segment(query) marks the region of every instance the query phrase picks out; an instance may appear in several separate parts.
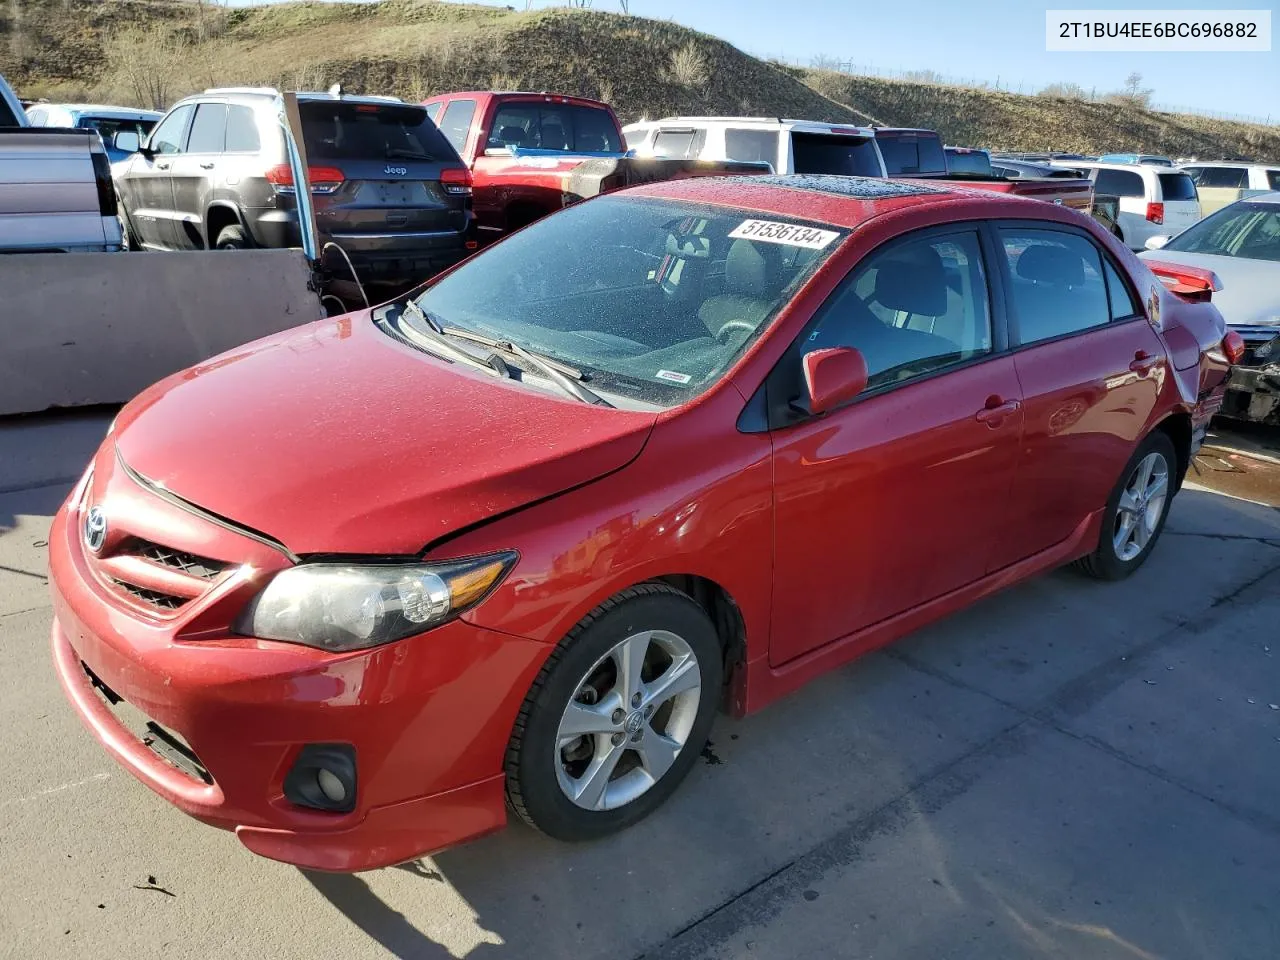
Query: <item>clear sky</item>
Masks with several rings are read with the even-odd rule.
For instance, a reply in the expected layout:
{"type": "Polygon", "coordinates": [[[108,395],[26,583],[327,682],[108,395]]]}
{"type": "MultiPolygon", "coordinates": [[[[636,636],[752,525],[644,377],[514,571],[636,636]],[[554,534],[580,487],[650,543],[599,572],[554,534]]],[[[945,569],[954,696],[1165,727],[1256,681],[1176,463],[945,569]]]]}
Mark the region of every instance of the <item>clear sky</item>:
{"type": "MultiPolygon", "coordinates": [[[[1001,88],[1031,93],[1052,82],[1072,82],[1100,93],[1121,88],[1129,72],[1139,71],[1156,104],[1254,116],[1280,123],[1280,43],[1274,35],[1280,23],[1275,0],[1127,2],[1109,3],[1104,0],[1037,2],[1033,0],[913,0],[630,0],[631,14],[674,21],[720,37],[751,54],[808,62],[817,54],[884,71],[933,70],[942,74],[1000,84],[1001,88]],[[1045,50],[1045,11],[1049,9],[1271,9],[1273,22],[1272,52],[1262,53],[1050,53],[1045,50]]],[[[618,0],[593,0],[592,9],[618,11],[618,0]]],[[[480,0],[523,9],[525,0],[480,0]]],[[[561,5],[545,0],[534,0],[534,7],[561,5]]]]}

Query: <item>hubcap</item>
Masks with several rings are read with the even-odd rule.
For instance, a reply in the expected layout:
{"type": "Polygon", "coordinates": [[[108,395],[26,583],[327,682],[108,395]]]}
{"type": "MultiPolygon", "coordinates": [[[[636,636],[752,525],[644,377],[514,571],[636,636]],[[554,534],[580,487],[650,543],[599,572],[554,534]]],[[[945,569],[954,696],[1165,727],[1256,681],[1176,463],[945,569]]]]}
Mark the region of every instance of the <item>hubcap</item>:
{"type": "Polygon", "coordinates": [[[1113,546],[1116,556],[1122,561],[1132,561],[1146,549],[1160,522],[1168,495],[1169,469],[1166,459],[1160,453],[1152,452],[1142,459],[1131,474],[1120,497],[1115,518],[1113,538],[1113,546]]]}
{"type": "Polygon", "coordinates": [[[559,723],[555,748],[557,779],[564,794],[576,805],[587,810],[613,810],[639,798],[665,775],[685,747],[697,715],[701,689],[700,667],[690,645],[677,635],[666,631],[642,631],[619,642],[583,676],[559,723]]]}

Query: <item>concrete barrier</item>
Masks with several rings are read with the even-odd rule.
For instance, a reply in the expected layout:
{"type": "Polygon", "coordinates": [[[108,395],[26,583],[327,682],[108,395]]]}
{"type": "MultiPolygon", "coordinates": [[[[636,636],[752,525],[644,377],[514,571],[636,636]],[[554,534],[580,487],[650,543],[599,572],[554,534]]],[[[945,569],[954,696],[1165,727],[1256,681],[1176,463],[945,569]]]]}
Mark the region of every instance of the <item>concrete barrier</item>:
{"type": "Polygon", "coordinates": [[[39,411],[54,407],[124,402],[162,377],[251,340],[324,317],[324,311],[311,285],[311,273],[300,250],[256,250],[121,254],[40,254],[0,256],[0,415],[39,411]]]}

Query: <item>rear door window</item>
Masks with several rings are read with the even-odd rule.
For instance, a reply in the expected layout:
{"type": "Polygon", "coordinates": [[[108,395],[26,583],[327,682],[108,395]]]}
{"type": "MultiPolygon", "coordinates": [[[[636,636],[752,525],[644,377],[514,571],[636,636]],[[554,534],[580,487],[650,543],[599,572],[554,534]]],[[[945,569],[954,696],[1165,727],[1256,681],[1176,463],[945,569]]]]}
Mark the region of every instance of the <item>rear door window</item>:
{"type": "Polygon", "coordinates": [[[1143,314],[1142,306],[1110,260],[1104,254],[1102,260],[1110,304],[1112,321],[1122,319],[1143,314]]]}
{"type": "Polygon", "coordinates": [[[374,104],[321,100],[302,102],[300,106],[304,138],[308,157],[330,160],[393,160],[458,162],[457,154],[421,107],[401,104],[374,104]]]}
{"type": "Polygon", "coordinates": [[[1199,186],[1207,188],[1219,188],[1240,189],[1247,188],[1248,181],[1247,168],[1239,167],[1205,167],[1197,182],[1199,186]]]}
{"type": "Polygon", "coordinates": [[[433,102],[435,103],[428,104],[424,107],[429,117],[433,123],[437,123],[437,118],[442,105],[441,102],[433,102]]]}
{"type": "Polygon", "coordinates": [[[1011,302],[1014,309],[1019,343],[1028,344],[1048,340],[1107,324],[1112,317],[1099,249],[1091,242],[1078,234],[1046,229],[1001,228],[999,232],[1009,269],[1011,302]]]}
{"type": "Polygon", "coordinates": [[[1158,177],[1164,202],[1179,201],[1193,201],[1198,200],[1196,185],[1185,173],[1160,173],[1158,177]]]}
{"type": "Polygon", "coordinates": [[[729,127],[725,129],[725,156],[728,161],[768,163],[776,172],[780,131],[729,127]]]}
{"type": "Polygon", "coordinates": [[[224,150],[227,109],[226,103],[201,103],[197,107],[187,145],[187,153],[213,154],[220,153],[224,150]]]}
{"type": "Polygon", "coordinates": [[[1095,181],[1095,192],[1102,195],[1141,198],[1146,194],[1145,186],[1142,176],[1136,172],[1107,169],[1098,169],[1095,181]]]}
{"type": "Polygon", "coordinates": [[[226,152],[255,153],[260,150],[260,138],[254,111],[248,106],[233,104],[228,107],[226,130],[225,147],[226,152]]]}
{"type": "Polygon", "coordinates": [[[459,154],[463,153],[473,120],[476,108],[476,101],[469,99],[452,100],[445,109],[439,125],[440,131],[459,154]]]}
{"type": "Polygon", "coordinates": [[[1280,170],[1266,170],[1266,176],[1269,189],[1274,190],[1280,190],[1280,170]]]}
{"type": "Polygon", "coordinates": [[[514,102],[501,106],[495,114],[487,147],[509,147],[567,152],[622,152],[621,138],[610,114],[605,109],[571,104],[555,104],[514,102]]]}
{"type": "Polygon", "coordinates": [[[824,174],[877,177],[881,176],[880,159],[875,140],[869,137],[859,137],[797,132],[791,134],[794,172],[798,174],[824,174]]]}
{"type": "Polygon", "coordinates": [[[194,104],[183,104],[175,109],[165,118],[160,123],[153,132],[149,144],[151,151],[160,154],[173,154],[181,152],[187,123],[194,108],[194,104]]]}

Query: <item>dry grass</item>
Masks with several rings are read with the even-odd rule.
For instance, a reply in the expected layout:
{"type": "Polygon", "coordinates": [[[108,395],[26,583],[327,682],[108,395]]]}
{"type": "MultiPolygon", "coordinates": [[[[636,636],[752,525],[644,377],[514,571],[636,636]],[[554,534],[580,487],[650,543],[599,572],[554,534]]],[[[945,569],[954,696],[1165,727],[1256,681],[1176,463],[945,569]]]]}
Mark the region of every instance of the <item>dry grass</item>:
{"type": "Polygon", "coordinates": [[[752,58],[721,40],[671,23],[600,11],[555,9],[527,12],[500,7],[448,4],[427,0],[383,0],[379,3],[294,2],[230,9],[190,0],[9,0],[0,3],[0,71],[26,94],[61,99],[163,100],[216,84],[261,84],[316,89],[340,80],[351,91],[392,93],[416,100],[446,90],[501,88],[547,89],[593,96],[610,101],[624,120],[683,113],[749,114],[925,126],[939,129],[948,142],[1010,149],[1137,150],[1175,154],[1280,156],[1280,130],[1062,98],[1024,96],[792,68],[752,58]],[[139,57],[164,76],[142,82],[139,57]]]}

